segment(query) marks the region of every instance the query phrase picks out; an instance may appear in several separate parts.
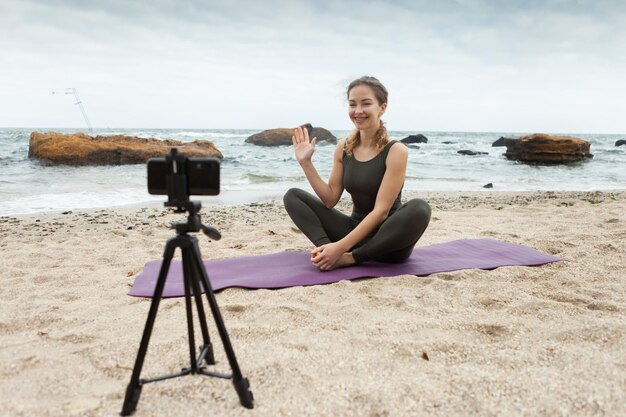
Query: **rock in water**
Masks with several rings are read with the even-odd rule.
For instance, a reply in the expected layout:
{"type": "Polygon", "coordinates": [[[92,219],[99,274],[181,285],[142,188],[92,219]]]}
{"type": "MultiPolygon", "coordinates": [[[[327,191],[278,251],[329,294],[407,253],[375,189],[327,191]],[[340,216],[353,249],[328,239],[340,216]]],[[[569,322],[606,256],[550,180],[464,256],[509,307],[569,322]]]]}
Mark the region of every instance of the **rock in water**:
{"type": "Polygon", "coordinates": [[[150,157],[163,157],[169,154],[172,147],[176,147],[182,155],[197,157],[216,157],[222,160],[223,156],[212,142],[205,140],[198,140],[189,143],[185,143],[175,140],[162,140],[153,138],[149,139],[123,135],[103,136],[92,137],[83,133],[66,134],[55,132],[31,132],[28,157],[38,159],[55,164],[80,165],[113,165],[145,163],[150,157]]]}
{"type": "Polygon", "coordinates": [[[538,133],[525,136],[518,139],[505,139],[505,143],[507,150],[504,155],[511,160],[518,160],[525,163],[538,164],[561,164],[579,161],[592,158],[594,156],[590,152],[590,142],[574,137],[550,135],[538,133]]]}
{"type": "Polygon", "coordinates": [[[476,151],[468,150],[461,150],[457,151],[458,154],[471,156],[478,155],[486,155],[489,153],[485,152],[476,151]]]}
{"type": "MultiPolygon", "coordinates": [[[[275,129],[270,129],[251,135],[244,142],[262,146],[271,146],[292,145],[293,128],[277,128],[275,129]]],[[[317,143],[326,142],[333,144],[337,144],[337,139],[329,130],[319,127],[313,127],[308,123],[301,126],[308,130],[310,139],[317,137],[317,143]]]]}
{"type": "Polygon", "coordinates": [[[615,142],[615,146],[617,147],[619,146],[626,145],[626,140],[621,139],[623,140],[618,140],[615,142]]]}
{"type": "Polygon", "coordinates": [[[416,135],[410,135],[402,139],[401,138],[401,142],[406,144],[417,143],[427,143],[428,141],[427,137],[422,134],[418,134],[416,135]]]}
{"type": "Polygon", "coordinates": [[[505,143],[506,140],[514,140],[517,138],[500,137],[499,139],[493,142],[491,146],[494,147],[502,147],[506,146],[505,143]]]}

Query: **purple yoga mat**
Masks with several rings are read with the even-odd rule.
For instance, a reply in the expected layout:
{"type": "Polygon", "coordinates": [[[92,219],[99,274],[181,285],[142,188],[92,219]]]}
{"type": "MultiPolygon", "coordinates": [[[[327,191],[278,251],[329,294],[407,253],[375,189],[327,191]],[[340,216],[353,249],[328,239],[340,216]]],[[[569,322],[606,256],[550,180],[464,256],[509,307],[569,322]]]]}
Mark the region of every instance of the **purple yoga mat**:
{"type": "MultiPolygon", "coordinates": [[[[260,288],[278,288],[326,284],[342,280],[369,277],[388,277],[407,274],[411,275],[424,276],[439,272],[445,272],[469,268],[492,269],[503,266],[528,266],[545,264],[562,260],[560,258],[544,254],[524,245],[513,244],[489,239],[474,239],[470,240],[459,240],[414,249],[413,253],[407,261],[401,264],[370,262],[326,272],[320,272],[310,263],[310,254],[305,252],[285,252],[266,255],[204,261],[211,285],[215,291],[229,287],[260,288]]],[[[128,295],[142,297],[149,297],[153,295],[162,260],[147,262],[142,273],[137,276],[134,284],[128,295]]],[[[171,264],[162,297],[175,297],[184,296],[184,290],[181,261],[175,260],[171,264]]]]}

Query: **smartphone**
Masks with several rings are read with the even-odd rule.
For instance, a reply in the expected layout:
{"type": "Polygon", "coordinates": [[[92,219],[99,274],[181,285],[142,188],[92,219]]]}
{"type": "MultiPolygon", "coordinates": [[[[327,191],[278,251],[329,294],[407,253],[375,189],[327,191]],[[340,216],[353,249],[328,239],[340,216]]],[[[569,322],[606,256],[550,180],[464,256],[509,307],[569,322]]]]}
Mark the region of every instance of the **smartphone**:
{"type": "MultiPolygon", "coordinates": [[[[185,158],[184,169],[187,180],[187,195],[218,195],[220,191],[220,160],[217,158],[190,157],[185,158]]],[[[167,177],[170,170],[167,163],[166,158],[152,158],[147,161],[148,179],[148,193],[155,195],[167,195],[167,177]]]]}

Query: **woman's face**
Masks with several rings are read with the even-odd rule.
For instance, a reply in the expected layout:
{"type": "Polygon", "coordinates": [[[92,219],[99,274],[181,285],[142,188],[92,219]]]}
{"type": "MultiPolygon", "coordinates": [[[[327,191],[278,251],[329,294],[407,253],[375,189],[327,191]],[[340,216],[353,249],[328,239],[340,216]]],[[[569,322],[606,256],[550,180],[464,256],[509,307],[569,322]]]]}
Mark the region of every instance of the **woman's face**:
{"type": "Polygon", "coordinates": [[[349,116],[357,129],[362,130],[378,129],[380,125],[380,119],[386,108],[386,103],[380,105],[371,87],[364,85],[359,85],[352,88],[349,92],[348,96],[349,112],[349,116]]]}

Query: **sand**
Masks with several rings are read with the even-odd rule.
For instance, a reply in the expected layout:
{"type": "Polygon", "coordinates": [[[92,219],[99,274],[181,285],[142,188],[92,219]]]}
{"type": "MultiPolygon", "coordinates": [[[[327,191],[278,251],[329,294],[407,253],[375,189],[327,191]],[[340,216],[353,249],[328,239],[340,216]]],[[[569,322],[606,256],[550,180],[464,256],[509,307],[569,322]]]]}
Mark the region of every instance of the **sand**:
{"type": "MultiPolygon", "coordinates": [[[[404,276],[346,281],[330,285],[270,290],[227,289],[216,294],[243,374],[250,380],[255,399],[254,411],[241,408],[231,382],[197,375],[145,385],[136,416],[405,416],[626,416],[626,191],[584,193],[546,192],[518,193],[421,193],[433,207],[433,219],[419,246],[466,238],[486,237],[526,245],[568,260],[539,267],[504,267],[491,271],[465,270],[422,277],[404,276]]],[[[181,217],[154,206],[0,218],[0,416],[111,416],[119,414],[149,307],[149,300],[125,295],[146,261],[161,258],[165,240],[173,234],[166,224],[181,217]]],[[[199,237],[204,258],[234,257],[290,250],[310,250],[310,243],[292,226],[279,201],[235,206],[213,206],[205,199],[204,219],[222,231],[221,242],[199,237]]],[[[142,377],[177,371],[189,363],[183,300],[171,299],[162,301],[142,377]]],[[[215,370],[230,371],[216,332],[211,325],[218,361],[215,370]]]]}

